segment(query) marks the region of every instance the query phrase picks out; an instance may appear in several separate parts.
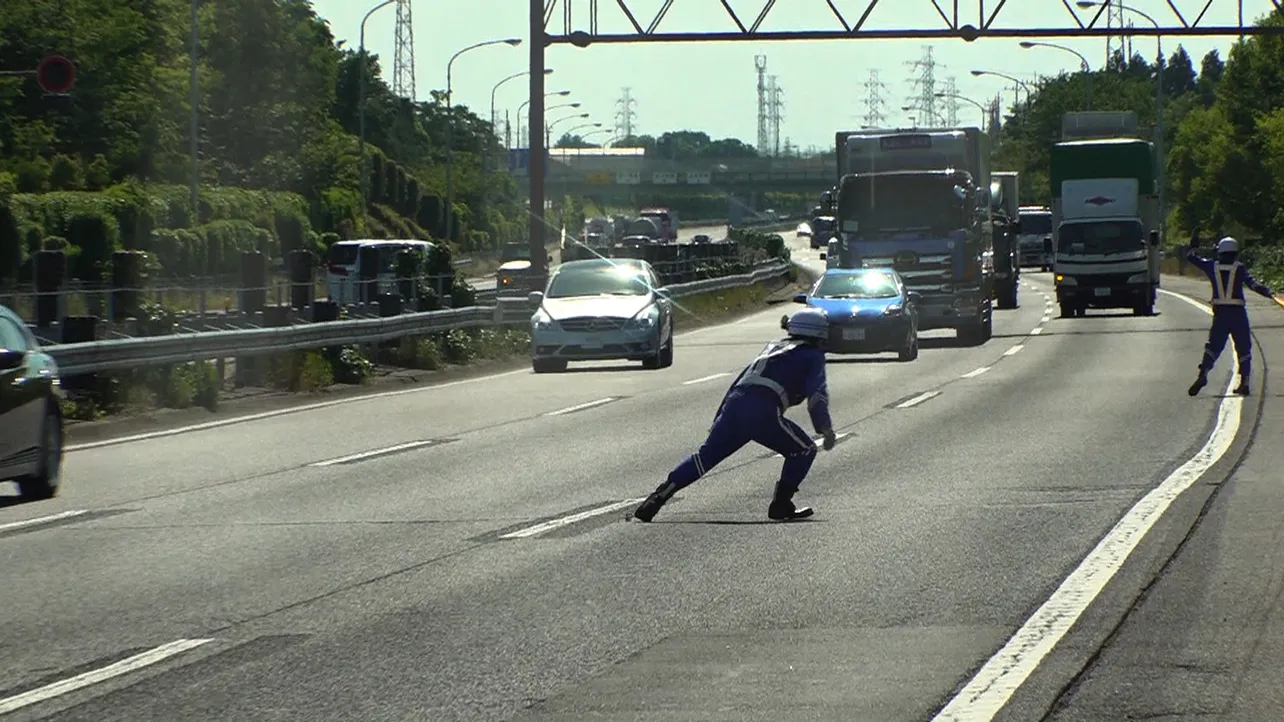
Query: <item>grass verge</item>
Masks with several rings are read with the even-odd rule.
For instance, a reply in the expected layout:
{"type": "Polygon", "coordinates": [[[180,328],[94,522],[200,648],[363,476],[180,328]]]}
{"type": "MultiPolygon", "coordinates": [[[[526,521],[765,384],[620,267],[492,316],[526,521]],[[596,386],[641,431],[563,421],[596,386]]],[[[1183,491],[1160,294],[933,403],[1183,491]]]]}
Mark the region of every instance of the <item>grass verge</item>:
{"type": "MultiPolygon", "coordinates": [[[[518,369],[529,364],[530,337],[526,328],[483,328],[403,339],[369,347],[351,346],[289,353],[263,358],[228,360],[222,364],[208,361],[65,379],[64,415],[69,422],[69,442],[78,443],[122,434],[207,421],[213,413],[252,413],[385,390],[391,387],[439,384],[470,377],[518,369]]],[[[792,277],[680,299],[676,324],[679,333],[755,313],[792,297],[799,287],[792,277]]]]}

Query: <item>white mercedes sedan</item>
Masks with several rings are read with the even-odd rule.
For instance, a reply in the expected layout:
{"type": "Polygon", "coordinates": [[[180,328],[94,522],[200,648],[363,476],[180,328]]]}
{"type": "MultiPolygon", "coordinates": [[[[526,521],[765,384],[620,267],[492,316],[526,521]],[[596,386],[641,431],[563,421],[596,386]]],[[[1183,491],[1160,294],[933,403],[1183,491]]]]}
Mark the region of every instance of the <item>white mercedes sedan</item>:
{"type": "Polygon", "coordinates": [[[560,372],[566,369],[569,361],[602,360],[623,360],[642,361],[644,368],[655,369],[671,366],[673,362],[673,304],[661,287],[658,275],[650,264],[642,260],[595,258],[564,263],[553,272],[544,291],[530,293],[531,304],[537,309],[531,318],[532,366],[536,373],[560,372]]]}

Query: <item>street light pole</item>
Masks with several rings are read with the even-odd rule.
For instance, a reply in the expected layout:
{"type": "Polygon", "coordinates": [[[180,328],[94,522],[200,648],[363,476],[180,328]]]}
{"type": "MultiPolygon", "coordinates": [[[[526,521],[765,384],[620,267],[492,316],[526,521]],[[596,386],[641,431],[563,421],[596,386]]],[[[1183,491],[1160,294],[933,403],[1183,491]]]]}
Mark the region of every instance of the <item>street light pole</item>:
{"type": "Polygon", "coordinates": [[[448,244],[453,237],[453,177],[452,173],[453,159],[453,114],[452,91],[452,71],[454,61],[466,52],[483,47],[499,44],[507,44],[513,47],[521,43],[521,39],[511,38],[510,39],[485,41],[473,44],[458,51],[449,59],[447,67],[447,78],[446,101],[447,105],[446,148],[447,154],[446,163],[445,240],[448,244]]]}
{"type": "Polygon", "coordinates": [[[1085,82],[1085,110],[1091,110],[1091,71],[1089,62],[1082,54],[1068,47],[1056,44],[1043,42],[1023,41],[1019,45],[1024,49],[1036,47],[1046,47],[1060,50],[1074,55],[1080,59],[1081,61],[1085,82]]]}
{"type": "Polygon", "coordinates": [[[545,130],[545,139],[546,147],[551,147],[551,129],[557,125],[568,120],[581,119],[590,117],[590,113],[583,113],[578,115],[567,116],[554,121],[550,124],[546,125],[545,130]]]}
{"type": "Polygon", "coordinates": [[[199,0],[191,0],[191,9],[190,91],[190,142],[191,164],[190,197],[193,225],[199,224],[199,198],[200,176],[199,141],[199,117],[200,95],[198,69],[199,35],[199,0]]]}
{"type": "MultiPolygon", "coordinates": [[[[1020,89],[1024,89],[1027,94],[1027,102],[1032,98],[1033,86],[1029,83],[1013,76],[999,72],[990,70],[970,70],[971,74],[975,77],[990,75],[1008,80],[1014,83],[1020,89]]],[[[1017,104],[1020,104],[1019,94],[1017,97],[1017,104]]]]}
{"type": "Polygon", "coordinates": [[[989,113],[989,109],[982,104],[970,98],[961,95],[944,93],[935,93],[934,97],[945,99],[953,99],[958,100],[972,104],[980,110],[982,114],[982,122],[980,127],[984,132],[989,113]]]}
{"type": "Polygon", "coordinates": [[[396,2],[398,0],[384,0],[366,13],[360,24],[358,62],[359,86],[358,108],[359,122],[359,186],[361,198],[363,223],[367,220],[368,192],[367,187],[369,173],[366,162],[365,103],[367,62],[364,41],[366,23],[373,14],[380,9],[396,2]]]}
{"type": "MultiPolygon", "coordinates": [[[[522,144],[521,123],[522,112],[531,104],[529,99],[519,105],[517,110],[518,124],[518,147],[522,144]]],[[[547,98],[557,96],[565,97],[570,95],[569,90],[548,92],[542,97],[547,98]]],[[[545,111],[570,105],[574,107],[579,107],[578,103],[554,106],[551,108],[545,107],[545,111]]],[[[527,130],[526,142],[529,143],[529,126],[527,130]]]]}

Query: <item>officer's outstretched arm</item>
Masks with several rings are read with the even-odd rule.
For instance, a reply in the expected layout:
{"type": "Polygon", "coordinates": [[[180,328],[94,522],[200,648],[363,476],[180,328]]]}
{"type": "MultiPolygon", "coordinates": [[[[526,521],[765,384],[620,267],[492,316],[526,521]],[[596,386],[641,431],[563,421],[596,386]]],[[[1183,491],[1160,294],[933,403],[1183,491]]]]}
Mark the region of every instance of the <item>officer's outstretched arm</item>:
{"type": "Polygon", "coordinates": [[[1270,288],[1254,278],[1246,267],[1244,269],[1244,284],[1254,291],[1268,298],[1274,299],[1274,295],[1270,288]]]}

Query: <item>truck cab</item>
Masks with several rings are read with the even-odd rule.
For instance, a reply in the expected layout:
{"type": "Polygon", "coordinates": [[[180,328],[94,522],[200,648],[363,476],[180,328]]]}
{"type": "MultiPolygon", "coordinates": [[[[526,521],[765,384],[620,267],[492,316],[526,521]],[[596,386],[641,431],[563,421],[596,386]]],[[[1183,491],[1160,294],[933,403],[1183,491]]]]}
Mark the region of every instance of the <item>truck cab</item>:
{"type": "Polygon", "coordinates": [[[676,242],[678,238],[678,222],[677,213],[667,208],[646,208],[639,211],[639,217],[653,220],[659,229],[661,241],[676,242]]]}
{"type": "Polygon", "coordinates": [[[1158,235],[1148,227],[1139,209],[1139,190],[1136,178],[1067,180],[1062,187],[1062,220],[1057,229],[1057,242],[1054,268],[1057,297],[1062,316],[1084,315],[1087,308],[1132,308],[1136,315],[1152,315],[1158,281],[1158,235]]]}
{"type": "Polygon", "coordinates": [[[1051,271],[1052,255],[1049,248],[1053,231],[1051,209],[1044,206],[1022,206],[1019,210],[1020,227],[1018,235],[1022,267],[1036,267],[1043,271],[1051,271]]]}

